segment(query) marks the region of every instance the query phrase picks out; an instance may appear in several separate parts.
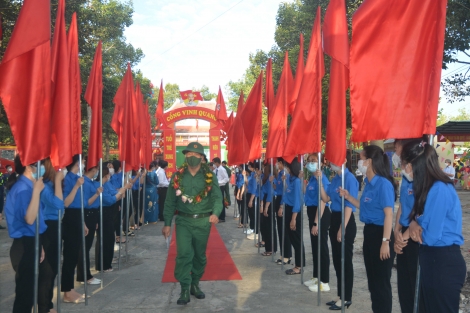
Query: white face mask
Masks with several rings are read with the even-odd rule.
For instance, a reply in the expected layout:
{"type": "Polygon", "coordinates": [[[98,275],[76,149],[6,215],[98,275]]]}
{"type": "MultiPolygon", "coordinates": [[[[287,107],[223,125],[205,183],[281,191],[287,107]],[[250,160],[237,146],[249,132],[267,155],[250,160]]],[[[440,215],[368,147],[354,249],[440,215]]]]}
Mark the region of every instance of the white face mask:
{"type": "Polygon", "coordinates": [[[337,173],[340,172],[341,172],[341,167],[339,167],[336,165],[332,163],[330,163],[330,166],[333,171],[337,173]]]}
{"type": "Polygon", "coordinates": [[[395,153],[394,153],[392,157],[392,162],[394,166],[394,168],[400,168],[401,164],[401,160],[399,156],[395,153]]]}
{"type": "Polygon", "coordinates": [[[367,170],[367,166],[365,166],[363,165],[364,161],[365,160],[359,160],[358,163],[358,170],[364,175],[366,175],[367,170]]]}
{"type": "Polygon", "coordinates": [[[11,173],[12,172],[12,168],[11,167],[7,169],[7,172],[11,173]]]}
{"type": "Polygon", "coordinates": [[[109,168],[109,173],[111,177],[115,172],[114,168],[109,168]]]}
{"type": "Polygon", "coordinates": [[[61,171],[63,173],[64,177],[67,175],[68,171],[66,168],[61,171]]]}
{"type": "Polygon", "coordinates": [[[406,170],[406,165],[404,169],[402,169],[402,172],[401,172],[404,177],[410,182],[414,182],[413,181],[412,171],[411,173],[407,173],[406,170]]]}

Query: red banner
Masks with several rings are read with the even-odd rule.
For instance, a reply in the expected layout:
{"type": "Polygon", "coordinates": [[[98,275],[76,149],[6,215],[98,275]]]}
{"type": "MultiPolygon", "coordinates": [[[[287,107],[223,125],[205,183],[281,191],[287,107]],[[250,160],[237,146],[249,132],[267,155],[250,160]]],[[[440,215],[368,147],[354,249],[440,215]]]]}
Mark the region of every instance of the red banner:
{"type": "Polygon", "coordinates": [[[176,170],[176,134],[174,129],[165,129],[163,133],[163,139],[164,143],[163,150],[163,159],[168,162],[168,167],[166,173],[169,179],[176,170]]]}
{"type": "Polygon", "coordinates": [[[213,158],[217,157],[221,158],[220,135],[220,130],[218,129],[211,129],[209,132],[209,149],[210,153],[209,160],[210,162],[213,158]]]}

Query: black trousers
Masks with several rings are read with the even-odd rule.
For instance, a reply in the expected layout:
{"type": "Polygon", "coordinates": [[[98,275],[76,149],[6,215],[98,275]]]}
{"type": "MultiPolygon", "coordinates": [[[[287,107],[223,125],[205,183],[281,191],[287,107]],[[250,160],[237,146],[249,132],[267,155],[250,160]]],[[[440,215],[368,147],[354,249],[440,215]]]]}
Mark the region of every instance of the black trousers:
{"type": "Polygon", "coordinates": [[[61,291],[66,292],[71,291],[74,287],[74,281],[75,269],[77,265],[82,242],[82,230],[83,226],[81,220],[81,209],[66,209],[62,220],[63,250],[63,259],[61,281],[61,291]]]}
{"type": "Polygon", "coordinates": [[[459,246],[455,245],[443,247],[433,247],[421,245],[419,251],[419,260],[421,269],[420,296],[424,303],[424,311],[427,313],[433,313],[450,312],[455,313],[459,312],[460,293],[464,283],[466,275],[466,265],[460,250],[459,246]]]}
{"type": "MultiPolygon", "coordinates": [[[[415,293],[417,269],[419,250],[419,244],[409,238],[407,246],[402,250],[404,254],[397,254],[397,279],[398,293],[401,310],[402,313],[413,313],[415,293]]],[[[419,312],[424,313],[424,308],[422,302],[419,303],[419,312]]],[[[408,227],[402,227],[402,234],[406,231],[408,227]]]]}
{"type": "Polygon", "coordinates": [[[388,243],[390,251],[390,258],[383,260],[380,259],[380,251],[383,241],[383,236],[384,226],[369,224],[365,224],[364,229],[363,254],[368,282],[368,286],[372,303],[372,311],[375,313],[392,313],[392,293],[390,280],[394,256],[393,243],[394,240],[391,232],[388,238],[392,238],[388,243]]]}
{"type": "MultiPolygon", "coordinates": [[[[235,200],[237,201],[237,205],[239,216],[239,224],[247,224],[248,222],[248,216],[245,216],[245,203],[246,199],[245,194],[244,192],[242,195],[242,200],[235,200]],[[245,219],[246,217],[246,221],[245,219]]],[[[236,195],[237,196],[239,188],[235,186],[234,193],[236,199],[236,195]]]]}
{"type": "MultiPolygon", "coordinates": [[[[274,199],[274,209],[277,226],[277,230],[279,239],[281,254],[282,254],[284,258],[291,258],[292,256],[292,247],[291,245],[290,238],[287,232],[284,233],[284,243],[282,240],[282,233],[284,229],[284,232],[287,228],[283,224],[283,217],[278,215],[279,210],[281,207],[282,195],[277,195],[274,199]],[[285,251],[283,250],[284,248],[285,246],[285,251]]],[[[285,218],[285,223],[289,223],[290,221],[288,222],[285,218]]]]}
{"type": "Polygon", "coordinates": [[[359,189],[360,192],[362,188],[363,179],[363,177],[361,174],[360,176],[356,176],[356,178],[359,184],[358,183],[359,189]]]}
{"type": "Polygon", "coordinates": [[[294,249],[295,257],[295,267],[301,267],[301,259],[303,260],[303,264],[305,267],[305,250],[303,246],[303,242],[301,240],[301,212],[298,213],[296,217],[296,229],[291,231],[290,227],[290,223],[292,219],[293,213],[292,211],[293,207],[285,204],[285,209],[284,214],[286,214],[285,219],[286,225],[285,233],[290,237],[290,241],[294,249]],[[302,248],[302,254],[300,253],[302,248]]]}
{"type": "MultiPolygon", "coordinates": [[[[113,205],[108,207],[103,207],[103,266],[104,270],[112,268],[112,260],[114,253],[114,245],[115,241],[113,224],[114,214],[115,209],[113,205]]],[[[100,229],[98,226],[97,235],[97,240],[95,246],[95,266],[96,270],[101,271],[101,263],[100,239],[101,237],[100,233],[100,229]]]]}
{"type": "MultiPolygon", "coordinates": [[[[325,283],[329,283],[329,271],[330,263],[328,241],[328,231],[330,226],[331,214],[329,207],[325,207],[324,211],[321,217],[320,238],[321,243],[320,248],[320,258],[321,256],[320,265],[320,278],[321,282],[325,283]]],[[[307,206],[307,213],[309,221],[309,230],[312,249],[313,263],[313,277],[318,278],[318,236],[312,235],[311,230],[315,221],[315,217],[317,213],[317,206],[307,206]]]]}
{"type": "MultiPolygon", "coordinates": [[[[90,260],[89,253],[93,243],[97,226],[99,222],[99,209],[85,209],[85,223],[88,229],[88,233],[85,238],[85,244],[86,274],[86,280],[90,280],[93,277],[90,270],[90,260]]],[[[84,282],[85,280],[84,274],[83,259],[83,251],[81,248],[80,250],[77,268],[77,282],[84,282]]]]}
{"type": "MultiPolygon", "coordinates": [[[[34,304],[34,285],[35,237],[23,237],[18,239],[14,239],[10,251],[10,258],[12,266],[15,272],[15,294],[16,294],[13,306],[13,313],[20,313],[31,312],[34,304]]],[[[38,312],[41,313],[49,312],[52,306],[51,298],[49,294],[51,289],[50,285],[51,281],[52,271],[47,260],[47,255],[44,260],[39,265],[38,290],[38,312]]],[[[42,237],[40,241],[39,253],[41,253],[41,247],[42,237]]]]}
{"type": "MultiPolygon", "coordinates": [[[[353,255],[354,241],[357,231],[354,214],[352,212],[349,221],[345,229],[345,252],[344,259],[345,271],[344,275],[345,279],[345,297],[344,301],[351,301],[352,297],[353,282],[354,276],[353,265],[352,261],[353,255]]],[[[337,295],[341,298],[341,242],[337,242],[337,234],[341,224],[341,212],[332,212],[329,234],[332,252],[332,257],[337,279],[337,295]]]]}
{"type": "MultiPolygon", "coordinates": [[[[260,215],[261,221],[261,229],[265,243],[265,252],[272,252],[277,253],[277,245],[276,226],[276,222],[273,216],[273,204],[271,203],[268,208],[268,215],[267,217],[263,214],[260,215]]],[[[266,194],[264,198],[264,202],[269,201],[266,194]]],[[[264,207],[263,210],[264,212],[264,207]]]]}
{"type": "Polygon", "coordinates": [[[50,289],[49,294],[50,308],[53,308],[53,302],[52,302],[54,291],[55,280],[59,270],[58,262],[59,262],[58,258],[60,253],[58,245],[58,228],[60,224],[57,220],[46,220],[47,229],[43,235],[43,246],[51,271],[50,280],[51,278],[50,289]]]}
{"type": "MultiPolygon", "coordinates": [[[[259,231],[258,228],[259,209],[259,198],[255,196],[254,198],[252,207],[247,207],[247,209],[250,222],[250,229],[254,230],[257,235],[259,231]],[[258,216],[255,224],[255,214],[257,214],[258,216]]],[[[253,194],[247,193],[246,198],[247,196],[247,206],[252,195],[253,194]]]]}
{"type": "Polygon", "coordinates": [[[115,231],[116,236],[121,236],[120,230],[121,224],[122,222],[122,230],[125,234],[129,229],[129,228],[127,224],[126,214],[130,215],[130,210],[128,210],[127,197],[127,193],[126,196],[123,200],[124,204],[123,203],[123,208],[122,219],[121,221],[121,213],[119,210],[121,206],[121,200],[120,200],[116,202],[115,215],[114,223],[115,231]]]}
{"type": "Polygon", "coordinates": [[[224,200],[227,195],[226,196],[226,192],[225,194],[226,189],[225,185],[221,186],[220,185],[220,189],[222,193],[222,206],[223,208],[219,216],[219,220],[225,221],[225,204],[225,200],[224,200]]]}
{"type": "Polygon", "coordinates": [[[139,214],[141,218],[143,215],[142,204],[143,206],[143,189],[139,189],[141,190],[132,190],[132,200],[133,204],[134,220],[135,225],[139,225],[140,221],[139,214]],[[140,197],[140,202],[139,200],[140,197]]]}
{"type": "Polygon", "coordinates": [[[168,190],[168,187],[158,187],[157,192],[158,190],[159,200],[159,219],[160,221],[164,221],[164,204],[166,199],[166,195],[168,190]]]}

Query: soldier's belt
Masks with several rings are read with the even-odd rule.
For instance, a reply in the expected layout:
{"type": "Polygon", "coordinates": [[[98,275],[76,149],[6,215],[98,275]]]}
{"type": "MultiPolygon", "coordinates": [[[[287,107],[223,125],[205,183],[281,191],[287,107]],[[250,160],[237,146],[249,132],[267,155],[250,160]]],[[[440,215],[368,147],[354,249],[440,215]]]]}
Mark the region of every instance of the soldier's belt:
{"type": "Polygon", "coordinates": [[[185,217],[197,219],[201,218],[208,217],[213,214],[211,212],[207,213],[195,214],[189,214],[181,212],[178,212],[178,215],[185,217]]]}

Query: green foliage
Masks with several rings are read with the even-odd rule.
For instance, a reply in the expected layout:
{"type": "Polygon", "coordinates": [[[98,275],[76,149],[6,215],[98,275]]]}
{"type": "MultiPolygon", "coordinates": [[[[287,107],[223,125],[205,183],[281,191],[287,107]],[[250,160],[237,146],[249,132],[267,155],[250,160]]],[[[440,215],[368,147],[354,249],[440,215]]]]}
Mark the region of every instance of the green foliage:
{"type": "Polygon", "coordinates": [[[446,123],[450,121],[470,121],[470,112],[469,110],[468,112],[466,108],[460,108],[457,115],[445,115],[441,109],[438,114],[437,126],[439,126],[446,123]]]}

